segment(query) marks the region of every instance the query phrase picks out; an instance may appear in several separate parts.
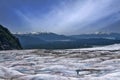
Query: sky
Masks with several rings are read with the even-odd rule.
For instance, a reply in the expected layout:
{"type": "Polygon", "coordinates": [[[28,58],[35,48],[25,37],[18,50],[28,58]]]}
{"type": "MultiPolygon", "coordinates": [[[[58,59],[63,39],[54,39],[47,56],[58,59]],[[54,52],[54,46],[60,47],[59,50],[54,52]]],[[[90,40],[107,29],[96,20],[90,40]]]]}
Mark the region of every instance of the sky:
{"type": "Polygon", "coordinates": [[[0,24],[8,28],[10,31],[15,32],[44,32],[44,31],[57,33],[60,34],[65,34],[69,35],[74,34],[89,33],[101,30],[111,25],[116,23],[116,22],[120,21],[120,0],[0,0],[0,24]]]}

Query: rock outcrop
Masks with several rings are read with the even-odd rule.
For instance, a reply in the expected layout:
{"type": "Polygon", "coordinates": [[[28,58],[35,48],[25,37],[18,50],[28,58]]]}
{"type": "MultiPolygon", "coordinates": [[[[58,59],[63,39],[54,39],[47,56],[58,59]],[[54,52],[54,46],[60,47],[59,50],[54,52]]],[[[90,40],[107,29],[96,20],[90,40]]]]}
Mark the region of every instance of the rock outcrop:
{"type": "Polygon", "coordinates": [[[0,26],[0,50],[8,50],[17,49],[21,49],[21,46],[18,39],[14,36],[13,36],[9,30],[1,25],[0,26]]]}

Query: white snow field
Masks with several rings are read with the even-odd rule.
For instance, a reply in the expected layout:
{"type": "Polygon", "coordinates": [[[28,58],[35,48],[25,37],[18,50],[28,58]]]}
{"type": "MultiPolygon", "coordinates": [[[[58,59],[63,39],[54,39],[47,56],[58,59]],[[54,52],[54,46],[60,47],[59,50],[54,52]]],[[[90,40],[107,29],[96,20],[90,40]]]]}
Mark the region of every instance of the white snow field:
{"type": "Polygon", "coordinates": [[[92,48],[80,49],[62,50],[20,50],[4,51],[0,51],[0,80],[120,80],[120,47],[119,43],[114,45],[102,47],[92,48]]]}

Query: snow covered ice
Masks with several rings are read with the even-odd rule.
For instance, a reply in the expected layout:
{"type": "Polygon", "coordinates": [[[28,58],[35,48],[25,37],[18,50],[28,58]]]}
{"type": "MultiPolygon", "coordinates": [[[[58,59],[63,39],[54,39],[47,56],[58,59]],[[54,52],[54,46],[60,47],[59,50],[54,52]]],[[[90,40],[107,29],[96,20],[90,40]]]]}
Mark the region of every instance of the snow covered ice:
{"type": "Polygon", "coordinates": [[[60,50],[20,50],[4,51],[0,51],[0,80],[120,80],[120,44],[114,44],[116,45],[111,45],[109,46],[92,48],[78,49],[60,50]],[[77,72],[78,70],[78,74],[77,72]]]}

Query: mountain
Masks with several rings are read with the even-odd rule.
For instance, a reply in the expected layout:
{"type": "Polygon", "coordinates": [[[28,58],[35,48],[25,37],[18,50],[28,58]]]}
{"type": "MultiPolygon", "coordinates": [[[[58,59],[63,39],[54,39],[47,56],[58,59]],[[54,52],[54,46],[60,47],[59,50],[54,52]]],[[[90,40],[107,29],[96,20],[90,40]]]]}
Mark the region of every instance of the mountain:
{"type": "Polygon", "coordinates": [[[104,35],[103,33],[101,34],[102,33],[96,34],[91,34],[75,35],[69,36],[54,34],[56,33],[44,33],[46,32],[40,33],[35,33],[34,31],[34,33],[14,34],[18,39],[19,37],[20,42],[23,47],[23,48],[28,49],[64,49],[79,48],[91,47],[95,46],[108,45],[118,43],[120,43],[120,34],[113,33],[111,34],[105,33],[104,35]]]}
{"type": "Polygon", "coordinates": [[[117,39],[115,40],[120,40],[120,33],[109,33],[99,32],[95,32],[97,33],[89,34],[85,34],[77,35],[73,35],[70,37],[78,39],[83,39],[94,38],[98,38],[111,39],[115,39],[113,40],[117,39]]]}
{"type": "Polygon", "coordinates": [[[20,41],[22,46],[24,47],[22,48],[28,48],[26,49],[31,48],[29,49],[34,48],[47,48],[45,49],[56,48],[63,47],[64,49],[65,45],[67,46],[68,45],[62,43],[64,42],[68,42],[72,40],[72,39],[68,37],[63,35],[59,35],[54,33],[49,33],[43,32],[41,33],[31,33],[17,34],[13,34],[18,38],[19,38],[20,41]]]}
{"type": "Polygon", "coordinates": [[[0,50],[4,50],[17,49],[21,49],[21,46],[19,42],[18,38],[17,38],[11,34],[9,30],[1,25],[0,26],[0,50]]]}

